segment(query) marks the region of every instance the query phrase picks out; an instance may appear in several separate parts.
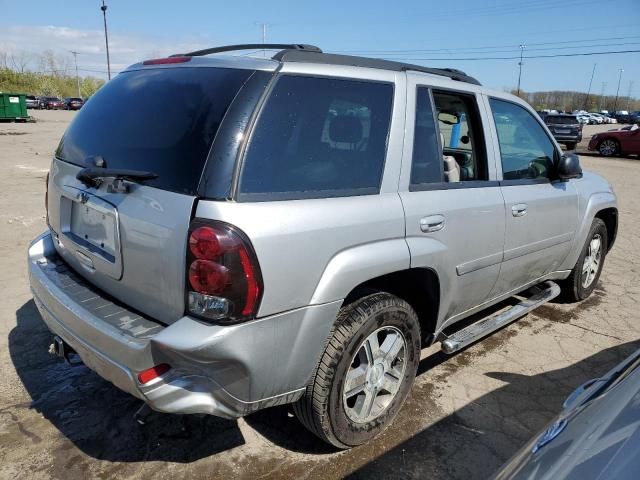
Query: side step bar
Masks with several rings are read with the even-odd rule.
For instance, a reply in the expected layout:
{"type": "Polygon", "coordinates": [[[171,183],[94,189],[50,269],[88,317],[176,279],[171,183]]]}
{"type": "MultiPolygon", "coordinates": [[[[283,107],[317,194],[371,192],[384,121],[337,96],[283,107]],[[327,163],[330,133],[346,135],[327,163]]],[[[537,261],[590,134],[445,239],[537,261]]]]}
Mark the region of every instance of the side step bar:
{"type": "Polygon", "coordinates": [[[543,289],[538,287],[539,291],[529,298],[517,304],[505,311],[483,319],[460,330],[448,337],[441,343],[441,347],[444,352],[448,354],[454,353],[525,315],[536,308],[548,302],[556,297],[560,294],[560,287],[555,283],[551,281],[547,281],[542,285],[543,289]]]}

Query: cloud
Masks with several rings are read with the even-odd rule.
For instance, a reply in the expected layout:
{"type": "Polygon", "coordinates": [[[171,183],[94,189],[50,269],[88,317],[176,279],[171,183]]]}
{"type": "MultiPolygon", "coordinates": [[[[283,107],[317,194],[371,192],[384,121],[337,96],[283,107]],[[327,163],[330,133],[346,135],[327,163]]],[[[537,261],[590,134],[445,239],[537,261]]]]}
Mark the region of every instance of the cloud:
{"type": "MultiPolygon", "coordinates": [[[[91,75],[106,78],[106,59],[104,33],[102,29],[94,30],[77,29],[63,26],[41,25],[39,26],[11,26],[0,30],[0,51],[15,55],[27,54],[29,61],[28,69],[35,70],[42,68],[38,58],[46,51],[52,51],[61,62],[66,70],[74,66],[71,50],[78,52],[78,65],[81,75],[91,75]]],[[[158,38],[133,34],[109,33],[109,47],[112,74],[143,59],[159,57],[175,53],[205,48],[215,43],[206,37],[174,39],[158,38]]]]}

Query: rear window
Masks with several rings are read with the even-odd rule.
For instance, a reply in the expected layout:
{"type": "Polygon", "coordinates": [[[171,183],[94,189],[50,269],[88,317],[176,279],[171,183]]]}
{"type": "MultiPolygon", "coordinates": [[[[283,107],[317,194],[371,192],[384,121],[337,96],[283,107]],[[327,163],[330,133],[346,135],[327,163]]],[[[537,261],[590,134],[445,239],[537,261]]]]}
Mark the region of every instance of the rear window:
{"type": "Polygon", "coordinates": [[[108,168],[129,169],[154,172],[159,178],[145,182],[146,185],[187,194],[195,194],[209,149],[225,113],[237,93],[252,72],[247,70],[212,68],[158,68],[121,73],[99,90],[79,112],[60,142],[56,155],[59,159],[81,166],[87,166],[87,159],[94,156],[102,156],[108,168]]]}
{"type": "Polygon", "coordinates": [[[578,124],[579,122],[575,116],[557,116],[549,115],[544,118],[545,123],[550,124],[578,124]]]}
{"type": "Polygon", "coordinates": [[[238,198],[255,200],[309,198],[373,194],[379,192],[384,164],[393,100],[393,85],[388,83],[341,79],[283,75],[275,86],[259,117],[246,152],[242,173],[238,198]]]}

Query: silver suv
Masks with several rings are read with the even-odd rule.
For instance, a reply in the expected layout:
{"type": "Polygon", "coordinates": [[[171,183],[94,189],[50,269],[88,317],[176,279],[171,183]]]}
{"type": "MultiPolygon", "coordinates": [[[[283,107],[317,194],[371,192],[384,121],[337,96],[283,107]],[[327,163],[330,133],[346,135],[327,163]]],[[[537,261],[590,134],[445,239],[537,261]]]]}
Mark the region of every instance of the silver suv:
{"type": "Polygon", "coordinates": [[[264,46],[236,45],[146,61],[132,66],[101,88],[78,114],[62,138],[51,165],[46,203],[49,229],[31,244],[28,254],[31,287],[37,305],[54,338],[51,350],[66,358],[72,351],[104,378],[161,412],[204,413],[233,419],[269,406],[292,403],[299,420],[320,438],[342,449],[358,445],[380,433],[398,413],[415,377],[422,347],[441,341],[444,352],[456,352],[560,294],[576,302],[590,296],[617,233],[616,199],[609,184],[597,175],[581,171],[576,155],[565,155],[535,111],[513,95],[488,90],[463,72],[324,53],[308,45],[265,45],[283,49],[270,59],[208,54],[264,46]],[[461,328],[459,322],[516,294],[521,303],[461,328]]]}

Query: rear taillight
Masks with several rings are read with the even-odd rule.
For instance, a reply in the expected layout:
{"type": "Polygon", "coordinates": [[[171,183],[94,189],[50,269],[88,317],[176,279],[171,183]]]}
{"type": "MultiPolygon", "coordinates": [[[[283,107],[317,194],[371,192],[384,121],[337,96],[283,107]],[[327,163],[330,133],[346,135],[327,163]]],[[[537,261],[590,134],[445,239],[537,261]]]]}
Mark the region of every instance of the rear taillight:
{"type": "Polygon", "coordinates": [[[234,323],[252,318],[256,315],[262,291],[262,280],[258,262],[254,251],[248,239],[240,230],[226,223],[215,221],[194,220],[190,227],[187,252],[187,305],[188,313],[218,323],[234,323]]]}

